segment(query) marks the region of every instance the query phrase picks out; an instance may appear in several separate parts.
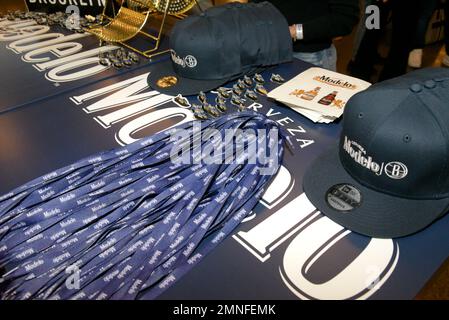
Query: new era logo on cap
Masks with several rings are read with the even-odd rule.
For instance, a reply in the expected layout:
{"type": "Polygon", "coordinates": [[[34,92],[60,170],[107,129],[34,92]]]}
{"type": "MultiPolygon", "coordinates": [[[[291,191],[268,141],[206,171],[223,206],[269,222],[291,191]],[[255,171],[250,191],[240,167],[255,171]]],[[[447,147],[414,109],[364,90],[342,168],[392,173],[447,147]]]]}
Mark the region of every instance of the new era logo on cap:
{"type": "Polygon", "coordinates": [[[422,70],[392,80],[377,84],[356,95],[349,101],[344,113],[344,120],[341,138],[338,146],[320,158],[309,168],[304,180],[304,189],[308,198],[324,214],[338,223],[356,232],[374,237],[387,238],[402,237],[421,230],[446,213],[449,208],[449,70],[440,68],[422,70]]]}

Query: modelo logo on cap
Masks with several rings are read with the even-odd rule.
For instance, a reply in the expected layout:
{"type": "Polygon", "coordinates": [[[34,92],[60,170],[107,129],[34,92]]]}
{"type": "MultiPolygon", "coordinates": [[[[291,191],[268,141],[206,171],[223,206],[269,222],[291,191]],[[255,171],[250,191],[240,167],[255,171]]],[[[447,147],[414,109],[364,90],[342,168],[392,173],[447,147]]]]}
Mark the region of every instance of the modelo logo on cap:
{"type": "Polygon", "coordinates": [[[343,148],[348,155],[358,164],[374,173],[380,177],[383,173],[390,178],[395,180],[399,180],[405,178],[408,174],[408,169],[406,165],[400,162],[396,161],[390,162],[386,164],[382,163],[380,164],[374,161],[372,157],[366,155],[367,153],[365,149],[358,143],[349,139],[346,135],[344,138],[343,148]]]}
{"type": "Polygon", "coordinates": [[[174,50],[171,50],[171,56],[172,60],[175,64],[179,65],[184,68],[186,67],[193,68],[197,66],[197,60],[194,56],[190,55],[185,56],[187,57],[182,58],[179,56],[177,54],[174,50]]]}

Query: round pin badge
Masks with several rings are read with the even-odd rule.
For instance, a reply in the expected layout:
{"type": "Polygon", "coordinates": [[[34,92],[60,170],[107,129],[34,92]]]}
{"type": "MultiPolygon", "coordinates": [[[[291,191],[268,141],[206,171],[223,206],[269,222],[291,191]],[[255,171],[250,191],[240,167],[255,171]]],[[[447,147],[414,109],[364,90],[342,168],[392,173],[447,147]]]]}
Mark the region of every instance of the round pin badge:
{"type": "Polygon", "coordinates": [[[362,203],[362,196],[361,191],[349,184],[340,184],[331,187],[326,194],[326,201],[329,207],[337,211],[342,213],[346,213],[350,212],[359,207],[362,203]]]}

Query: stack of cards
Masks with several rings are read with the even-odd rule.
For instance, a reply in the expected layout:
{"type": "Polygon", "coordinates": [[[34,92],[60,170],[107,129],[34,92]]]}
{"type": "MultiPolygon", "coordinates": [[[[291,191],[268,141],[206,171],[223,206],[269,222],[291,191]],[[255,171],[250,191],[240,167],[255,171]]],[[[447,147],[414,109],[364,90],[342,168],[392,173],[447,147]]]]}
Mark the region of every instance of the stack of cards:
{"type": "Polygon", "coordinates": [[[355,94],[368,88],[371,84],[362,80],[320,68],[311,68],[270,92],[268,96],[290,107],[299,113],[317,123],[330,123],[341,117],[348,100],[355,94]]]}

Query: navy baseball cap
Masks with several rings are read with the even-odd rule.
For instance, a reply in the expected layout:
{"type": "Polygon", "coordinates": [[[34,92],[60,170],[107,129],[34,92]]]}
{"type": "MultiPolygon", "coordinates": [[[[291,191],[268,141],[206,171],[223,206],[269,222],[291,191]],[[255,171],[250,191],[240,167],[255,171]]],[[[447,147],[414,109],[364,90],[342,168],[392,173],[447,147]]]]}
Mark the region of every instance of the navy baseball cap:
{"type": "Polygon", "coordinates": [[[269,2],[262,3],[230,3],[225,5],[213,7],[198,15],[189,16],[177,23],[172,30],[170,37],[170,45],[171,59],[155,65],[149,75],[148,80],[150,87],[162,93],[174,95],[178,94],[189,95],[196,94],[202,91],[209,91],[244,75],[253,73],[267,67],[292,60],[292,43],[289,32],[288,24],[284,16],[269,2]]]}
{"type": "Polygon", "coordinates": [[[339,144],[314,162],[309,168],[304,178],[303,186],[308,199],[324,214],[339,224],[355,232],[378,238],[393,238],[407,236],[423,229],[445,214],[449,208],[449,69],[431,68],[414,72],[401,77],[377,84],[351,98],[344,112],[342,133],[339,144]]]}

